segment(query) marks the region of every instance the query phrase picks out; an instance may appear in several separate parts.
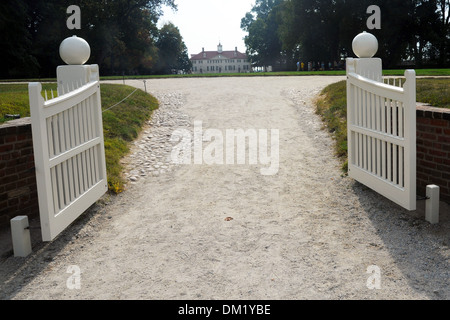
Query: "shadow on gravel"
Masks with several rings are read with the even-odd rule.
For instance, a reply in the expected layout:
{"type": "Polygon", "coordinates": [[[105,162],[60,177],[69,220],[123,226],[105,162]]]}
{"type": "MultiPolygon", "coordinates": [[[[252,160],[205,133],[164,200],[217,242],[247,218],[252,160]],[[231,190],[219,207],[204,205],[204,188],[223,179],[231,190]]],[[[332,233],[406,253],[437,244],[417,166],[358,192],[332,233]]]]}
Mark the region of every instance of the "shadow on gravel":
{"type": "Polygon", "coordinates": [[[22,288],[32,281],[35,277],[48,268],[50,263],[57,257],[66,246],[70,244],[81,245],[86,238],[91,237],[95,231],[95,226],[98,225],[99,219],[107,219],[107,215],[102,215],[96,214],[104,207],[105,203],[109,197],[106,195],[88,209],[52,242],[42,242],[39,218],[30,220],[30,233],[32,240],[32,253],[27,257],[14,257],[12,248],[12,244],[10,228],[5,228],[0,231],[0,237],[2,244],[0,254],[0,300],[12,300],[22,288]],[[89,229],[94,231],[85,231],[89,229]]]}
{"type": "Polygon", "coordinates": [[[412,288],[433,300],[450,299],[450,205],[441,202],[440,209],[440,224],[432,225],[425,220],[425,201],[417,201],[417,210],[409,212],[356,181],[353,185],[353,191],[357,195],[364,210],[390,254],[395,260],[397,265],[409,282],[412,288]]]}

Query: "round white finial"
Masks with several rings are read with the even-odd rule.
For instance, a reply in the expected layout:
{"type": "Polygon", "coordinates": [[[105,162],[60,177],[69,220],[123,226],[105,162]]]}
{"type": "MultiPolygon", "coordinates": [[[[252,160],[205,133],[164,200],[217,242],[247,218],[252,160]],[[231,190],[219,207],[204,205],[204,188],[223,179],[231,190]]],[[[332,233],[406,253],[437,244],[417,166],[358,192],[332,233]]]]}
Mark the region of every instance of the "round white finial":
{"type": "Polygon", "coordinates": [[[62,42],[59,49],[61,58],[66,64],[71,65],[82,65],[88,61],[91,52],[89,44],[83,39],[75,36],[64,39],[62,42]]]}
{"type": "Polygon", "coordinates": [[[375,55],[378,50],[378,42],[377,38],[373,35],[369,33],[365,32],[358,34],[354,39],[352,45],[353,50],[356,56],[360,58],[371,58],[375,55]]]}

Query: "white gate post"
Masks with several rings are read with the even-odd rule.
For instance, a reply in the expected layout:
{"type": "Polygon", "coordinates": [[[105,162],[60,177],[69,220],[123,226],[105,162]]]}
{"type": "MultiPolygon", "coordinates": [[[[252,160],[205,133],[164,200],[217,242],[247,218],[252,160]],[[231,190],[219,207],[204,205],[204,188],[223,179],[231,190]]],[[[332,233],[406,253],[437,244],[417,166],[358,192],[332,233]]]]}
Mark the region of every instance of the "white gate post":
{"type": "Polygon", "coordinates": [[[72,37],[63,41],[60,48],[61,58],[70,65],[57,67],[59,97],[44,101],[41,93],[42,87],[40,83],[29,83],[29,92],[33,137],[33,145],[35,158],[41,228],[43,241],[51,241],[103,195],[107,192],[107,182],[102,120],[99,75],[98,65],[82,65],[89,59],[90,51],[89,46],[82,38],[72,37]]]}
{"type": "Polygon", "coordinates": [[[350,177],[364,184],[389,199],[411,211],[416,210],[416,97],[415,70],[409,70],[405,72],[406,82],[403,87],[384,84],[382,76],[382,61],[378,58],[373,58],[378,48],[378,40],[372,35],[365,32],[355,37],[353,44],[353,50],[358,59],[347,58],[347,116],[348,138],[348,172],[350,177]]]}
{"type": "Polygon", "coordinates": [[[427,198],[426,203],[426,221],[427,221],[432,224],[436,224],[439,223],[439,203],[440,199],[439,194],[440,190],[439,186],[435,185],[428,185],[426,189],[426,194],[427,198]]]}
{"type": "Polygon", "coordinates": [[[14,255],[16,257],[25,257],[29,255],[32,251],[30,234],[28,216],[18,216],[10,220],[11,226],[12,239],[14,255]]]}
{"type": "Polygon", "coordinates": [[[64,40],[60,46],[60,55],[63,61],[64,61],[69,65],[58,66],[57,69],[58,94],[61,95],[67,93],[92,81],[99,81],[99,72],[98,65],[83,65],[90,58],[90,46],[84,39],[74,36],[64,40]]]}
{"type": "Polygon", "coordinates": [[[369,33],[363,32],[355,37],[352,43],[352,47],[355,54],[358,58],[353,60],[354,64],[354,71],[355,73],[364,77],[375,81],[382,82],[382,60],[379,58],[372,58],[376,53],[378,49],[378,43],[377,39],[373,35],[369,33]]]}
{"type": "Polygon", "coordinates": [[[404,74],[405,74],[406,81],[404,85],[404,93],[406,98],[405,107],[409,112],[404,126],[405,134],[409,142],[409,146],[405,149],[405,153],[404,157],[406,174],[405,175],[405,185],[409,185],[409,197],[411,200],[411,210],[416,210],[417,182],[416,171],[417,173],[417,136],[416,95],[416,74],[415,70],[406,70],[404,74]]]}

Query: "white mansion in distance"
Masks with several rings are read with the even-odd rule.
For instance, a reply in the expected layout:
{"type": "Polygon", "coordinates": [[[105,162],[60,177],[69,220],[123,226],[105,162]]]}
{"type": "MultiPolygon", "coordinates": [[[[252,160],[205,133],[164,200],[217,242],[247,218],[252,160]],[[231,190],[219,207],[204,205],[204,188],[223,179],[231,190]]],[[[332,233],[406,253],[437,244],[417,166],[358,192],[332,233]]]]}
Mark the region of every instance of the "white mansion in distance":
{"type": "Polygon", "coordinates": [[[202,53],[191,55],[192,69],[192,74],[211,73],[232,73],[251,72],[251,65],[246,55],[238,51],[236,46],[234,51],[222,51],[222,45],[219,43],[216,51],[205,51],[203,47],[202,53]]]}

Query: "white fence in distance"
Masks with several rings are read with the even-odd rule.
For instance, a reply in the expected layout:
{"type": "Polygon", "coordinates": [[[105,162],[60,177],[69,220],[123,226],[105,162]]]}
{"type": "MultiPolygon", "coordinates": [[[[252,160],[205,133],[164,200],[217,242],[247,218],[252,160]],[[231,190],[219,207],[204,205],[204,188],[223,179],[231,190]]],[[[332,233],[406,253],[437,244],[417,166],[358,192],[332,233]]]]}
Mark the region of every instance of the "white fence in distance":
{"type": "Polygon", "coordinates": [[[43,241],[51,241],[103,195],[107,190],[107,183],[100,92],[100,85],[97,79],[59,97],[45,101],[41,93],[43,86],[39,83],[30,83],[29,88],[33,141],[42,235],[43,241]]]}
{"type": "Polygon", "coordinates": [[[416,76],[414,70],[405,70],[406,82],[398,81],[396,86],[384,83],[381,77],[381,59],[347,59],[347,105],[348,149],[348,158],[349,176],[369,187],[387,198],[409,210],[416,210],[416,76]],[[366,70],[366,76],[361,75],[366,64],[370,70],[366,70]]]}

